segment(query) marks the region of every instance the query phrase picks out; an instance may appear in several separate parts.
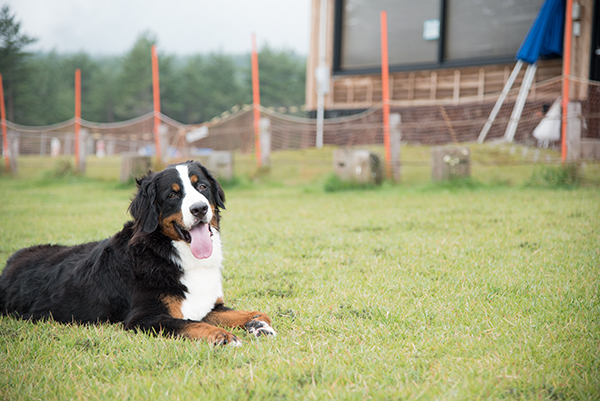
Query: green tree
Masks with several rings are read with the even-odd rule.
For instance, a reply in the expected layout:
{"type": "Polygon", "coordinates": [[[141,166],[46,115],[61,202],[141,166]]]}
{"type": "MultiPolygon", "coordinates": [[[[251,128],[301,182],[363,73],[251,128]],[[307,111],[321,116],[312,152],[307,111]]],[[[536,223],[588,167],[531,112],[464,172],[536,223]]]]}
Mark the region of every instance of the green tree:
{"type": "MultiPolygon", "coordinates": [[[[242,93],[241,86],[238,79],[237,68],[232,57],[221,53],[213,53],[207,59],[202,69],[202,71],[206,78],[203,92],[201,93],[203,100],[197,107],[199,107],[204,121],[209,120],[234,106],[242,103],[242,93]]],[[[190,88],[190,90],[200,90],[203,88],[190,88]]]]}
{"type": "Polygon", "coordinates": [[[28,45],[38,40],[21,32],[21,23],[15,19],[15,15],[11,15],[10,9],[8,5],[3,5],[0,11],[0,73],[2,77],[7,109],[7,118],[12,121],[15,121],[15,105],[18,99],[18,94],[27,75],[27,71],[24,64],[29,54],[22,50],[28,45]]]}
{"type": "Polygon", "coordinates": [[[46,125],[67,120],[74,117],[74,91],[75,72],[77,68],[81,69],[82,81],[82,118],[92,121],[101,121],[99,113],[94,110],[94,92],[103,88],[101,82],[94,82],[93,77],[99,73],[100,67],[96,61],[83,52],[70,55],[60,55],[54,51],[49,53],[34,55],[27,63],[28,75],[27,82],[20,94],[23,105],[14,112],[18,121],[28,125],[46,125]]]}
{"type": "Polygon", "coordinates": [[[89,98],[85,100],[90,102],[84,107],[82,104],[82,117],[90,121],[99,122],[116,122],[114,109],[117,97],[117,80],[121,62],[120,57],[105,57],[95,60],[98,66],[88,73],[82,70],[82,81],[89,82],[89,98]]]}
{"type": "Polygon", "coordinates": [[[181,96],[185,91],[185,87],[182,81],[182,69],[179,61],[175,56],[166,54],[159,54],[159,61],[160,96],[161,100],[161,112],[166,115],[178,121],[184,122],[184,101],[181,96]]]}
{"type": "MultiPolygon", "coordinates": [[[[282,107],[298,106],[304,104],[305,100],[306,63],[304,58],[297,55],[292,51],[288,50],[277,51],[266,45],[260,50],[258,55],[259,63],[259,71],[261,104],[268,107],[282,107]]],[[[248,60],[246,71],[246,93],[251,94],[251,73],[250,60],[248,60]]]]}
{"type": "Polygon", "coordinates": [[[181,99],[183,99],[183,121],[187,123],[200,123],[209,120],[234,106],[243,104],[243,91],[239,76],[239,69],[233,57],[220,53],[214,53],[206,57],[197,55],[189,58],[181,70],[181,82],[183,82],[183,88],[181,92],[181,99]]]}
{"type": "Polygon", "coordinates": [[[151,46],[156,43],[155,37],[147,31],[139,36],[132,49],[123,58],[121,64],[121,68],[117,78],[117,94],[114,109],[115,118],[119,121],[134,118],[152,111],[153,107],[152,75],[151,54],[151,46]]]}
{"type": "Polygon", "coordinates": [[[26,82],[19,94],[19,98],[22,105],[15,110],[16,122],[27,125],[46,125],[66,120],[73,117],[74,111],[73,89],[74,85],[71,81],[75,78],[69,79],[62,70],[62,64],[64,57],[53,51],[44,55],[37,55],[31,58],[27,63],[28,74],[26,82]]]}
{"type": "Polygon", "coordinates": [[[181,97],[183,102],[183,117],[181,121],[189,124],[202,122],[207,119],[205,109],[207,101],[206,99],[209,95],[207,93],[207,78],[204,71],[204,58],[198,54],[189,58],[181,70],[181,81],[183,84],[183,89],[181,93],[181,97]]]}
{"type": "Polygon", "coordinates": [[[95,77],[100,73],[101,69],[97,61],[84,52],[81,52],[64,57],[61,61],[59,74],[61,82],[65,83],[62,89],[65,93],[65,97],[64,106],[70,108],[69,113],[71,117],[74,115],[75,73],[77,69],[81,69],[81,117],[86,120],[91,121],[103,121],[102,115],[94,107],[96,103],[94,99],[96,91],[100,92],[104,84],[95,77]]]}

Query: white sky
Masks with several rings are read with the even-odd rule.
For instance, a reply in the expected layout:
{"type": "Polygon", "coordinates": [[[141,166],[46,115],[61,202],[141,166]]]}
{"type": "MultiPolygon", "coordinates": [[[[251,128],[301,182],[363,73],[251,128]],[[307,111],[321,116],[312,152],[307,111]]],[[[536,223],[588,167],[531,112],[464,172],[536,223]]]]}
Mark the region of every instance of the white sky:
{"type": "Polygon", "coordinates": [[[131,49],[138,36],[145,31],[151,31],[157,38],[159,51],[180,55],[221,51],[228,53],[245,53],[251,50],[251,34],[256,33],[258,48],[267,43],[275,49],[287,48],[304,55],[308,54],[310,26],[310,0],[101,0],[0,0],[0,5],[9,4],[11,12],[21,24],[22,32],[39,39],[36,43],[27,47],[28,51],[56,51],[62,53],[76,52],[82,50],[92,55],[120,55],[131,49]]]}

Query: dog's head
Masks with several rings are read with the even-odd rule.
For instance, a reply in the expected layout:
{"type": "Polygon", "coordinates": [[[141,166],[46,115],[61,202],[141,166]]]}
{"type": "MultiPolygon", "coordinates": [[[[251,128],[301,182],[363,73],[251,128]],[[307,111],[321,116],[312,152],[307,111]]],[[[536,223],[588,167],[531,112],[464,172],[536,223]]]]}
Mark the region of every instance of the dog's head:
{"type": "Polygon", "coordinates": [[[185,163],[169,166],[159,173],[151,173],[137,180],[138,192],[130,205],[129,210],[134,219],[134,234],[131,242],[135,243],[145,236],[159,230],[166,236],[175,241],[183,241],[189,244],[193,255],[199,259],[209,258],[212,253],[212,240],[213,230],[218,230],[220,220],[219,209],[225,208],[224,203],[225,198],[221,186],[205,167],[196,162],[189,161],[185,163]]]}

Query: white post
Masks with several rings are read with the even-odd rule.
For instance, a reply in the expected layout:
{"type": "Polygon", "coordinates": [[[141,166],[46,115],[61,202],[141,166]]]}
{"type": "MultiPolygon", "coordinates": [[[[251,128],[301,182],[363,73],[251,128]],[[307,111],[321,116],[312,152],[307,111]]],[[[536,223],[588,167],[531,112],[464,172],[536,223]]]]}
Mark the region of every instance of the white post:
{"type": "Polygon", "coordinates": [[[64,147],[63,154],[66,155],[70,155],[71,153],[71,149],[72,137],[74,137],[74,133],[72,136],[69,132],[65,136],[64,143],[64,147]]]}
{"type": "Polygon", "coordinates": [[[580,102],[569,102],[568,107],[567,134],[567,149],[566,162],[574,162],[581,158],[581,140],[582,118],[582,108],[580,102]]]}
{"type": "MultiPolygon", "coordinates": [[[[85,174],[86,168],[86,160],[88,152],[88,139],[92,139],[88,137],[88,133],[87,129],[81,128],[79,134],[79,166],[74,166],[81,174],[85,174]]],[[[92,153],[93,155],[93,150],[92,153]]]]}
{"type": "Polygon", "coordinates": [[[401,154],[401,115],[398,113],[392,113],[390,116],[390,142],[391,158],[392,176],[393,180],[397,182],[400,181],[401,175],[400,152],[401,154]]]}
{"type": "Polygon", "coordinates": [[[270,120],[269,118],[263,117],[260,121],[260,135],[261,157],[261,166],[270,166],[271,139],[270,120]]]}
{"type": "Polygon", "coordinates": [[[18,174],[18,168],[19,146],[19,137],[17,132],[13,131],[9,131],[8,134],[9,147],[10,165],[10,170],[13,175],[18,174]]]}
{"type": "Polygon", "coordinates": [[[46,149],[47,137],[46,133],[42,133],[41,135],[40,142],[40,156],[45,156],[46,154],[46,149]]]}
{"type": "Polygon", "coordinates": [[[168,158],[169,144],[169,135],[168,137],[169,131],[168,126],[165,124],[160,124],[158,129],[159,135],[161,155],[162,160],[159,160],[164,163],[168,158]]]}
{"type": "Polygon", "coordinates": [[[328,0],[320,0],[319,51],[319,64],[315,71],[315,76],[317,83],[317,117],[316,140],[316,148],[321,149],[323,145],[324,106],[324,96],[329,92],[329,71],[326,64],[326,36],[327,14],[327,6],[328,0]]]}

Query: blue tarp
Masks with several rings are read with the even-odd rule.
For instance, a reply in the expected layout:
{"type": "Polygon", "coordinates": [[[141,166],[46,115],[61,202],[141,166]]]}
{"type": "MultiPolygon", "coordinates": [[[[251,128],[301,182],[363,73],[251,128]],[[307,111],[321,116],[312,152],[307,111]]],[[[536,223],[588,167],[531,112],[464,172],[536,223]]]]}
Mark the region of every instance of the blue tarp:
{"type": "Polygon", "coordinates": [[[542,6],[525,39],[518,50],[516,58],[532,64],[536,62],[541,56],[547,56],[562,55],[563,49],[563,35],[565,15],[565,0],[546,0],[542,6]]]}

